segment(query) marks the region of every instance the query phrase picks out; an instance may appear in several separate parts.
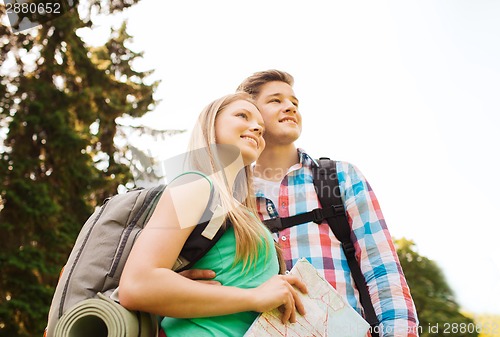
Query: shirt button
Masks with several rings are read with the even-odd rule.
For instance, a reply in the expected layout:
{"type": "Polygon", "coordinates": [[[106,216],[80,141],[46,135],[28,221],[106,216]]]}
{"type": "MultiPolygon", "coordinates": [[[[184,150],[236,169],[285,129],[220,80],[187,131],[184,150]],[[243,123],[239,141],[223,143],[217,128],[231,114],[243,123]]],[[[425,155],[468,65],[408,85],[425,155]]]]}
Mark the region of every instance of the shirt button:
{"type": "Polygon", "coordinates": [[[270,212],[274,211],[272,210],[274,209],[270,206],[266,209],[270,212]]]}
{"type": "Polygon", "coordinates": [[[281,238],[282,241],[286,241],[287,240],[286,236],[283,235],[281,238]]]}

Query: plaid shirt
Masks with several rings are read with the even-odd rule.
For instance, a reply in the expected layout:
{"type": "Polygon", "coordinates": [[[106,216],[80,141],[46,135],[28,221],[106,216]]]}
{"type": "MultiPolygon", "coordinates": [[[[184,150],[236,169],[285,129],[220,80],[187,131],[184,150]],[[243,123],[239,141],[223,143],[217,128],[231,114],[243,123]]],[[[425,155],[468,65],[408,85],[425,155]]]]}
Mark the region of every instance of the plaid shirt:
{"type": "MultiPolygon", "coordinates": [[[[374,192],[359,170],[354,166],[346,162],[337,162],[337,171],[341,194],[352,230],[351,236],[362,272],[365,278],[380,325],[380,336],[418,336],[418,319],[413,301],[390,235],[374,192]]],[[[361,314],[363,310],[359,300],[359,294],[350,275],[348,264],[339,242],[332,232],[326,220],[319,224],[310,222],[282,230],[275,237],[283,251],[283,255],[288,271],[301,257],[306,257],[333,287],[346,299],[351,306],[361,314]]],[[[302,150],[298,149],[300,162],[290,168],[280,185],[278,205],[274,205],[272,201],[264,196],[262,185],[256,180],[255,185],[257,206],[261,219],[265,220],[279,216],[286,217],[310,211],[321,206],[314,188],[311,167],[318,164],[302,150]]]]}

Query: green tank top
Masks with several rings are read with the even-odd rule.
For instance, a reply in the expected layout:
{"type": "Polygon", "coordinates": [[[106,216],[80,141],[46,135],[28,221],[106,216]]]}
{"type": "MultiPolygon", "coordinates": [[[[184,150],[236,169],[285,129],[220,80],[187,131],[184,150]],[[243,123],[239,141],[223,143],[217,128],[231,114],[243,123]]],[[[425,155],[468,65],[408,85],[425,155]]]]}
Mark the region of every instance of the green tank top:
{"type": "MultiPolygon", "coordinates": [[[[215,279],[223,285],[244,288],[253,288],[260,285],[278,273],[279,269],[276,252],[271,234],[267,232],[265,241],[268,246],[268,253],[266,257],[264,244],[260,246],[256,267],[251,267],[249,271],[243,271],[243,265],[241,261],[233,266],[236,249],[236,243],[234,230],[231,226],[223,235],[211,250],[194,265],[192,269],[213,269],[217,275],[215,279]]],[[[243,336],[258,315],[258,312],[243,312],[222,316],[187,319],[182,319],[166,317],[161,321],[161,326],[168,337],[204,337],[243,336]]]]}

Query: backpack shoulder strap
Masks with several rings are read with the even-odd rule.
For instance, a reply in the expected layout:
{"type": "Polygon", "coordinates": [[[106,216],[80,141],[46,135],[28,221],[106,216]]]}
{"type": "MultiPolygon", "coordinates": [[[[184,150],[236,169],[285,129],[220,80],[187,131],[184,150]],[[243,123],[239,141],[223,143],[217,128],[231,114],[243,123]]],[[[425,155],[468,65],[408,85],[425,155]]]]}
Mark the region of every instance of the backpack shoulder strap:
{"type": "Polygon", "coordinates": [[[336,162],[328,158],[323,157],[318,160],[319,166],[313,168],[313,180],[315,187],[322,209],[330,209],[334,216],[325,217],[332,231],[340,242],[348,263],[353,278],[359,293],[361,303],[364,309],[365,318],[371,326],[372,336],[378,336],[377,329],[375,329],[379,323],[373,307],[364,276],[361,271],[359,263],[356,259],[354,246],[351,240],[351,229],[349,225],[343,201],[342,202],[336,167],[336,162]]]}
{"type": "Polygon", "coordinates": [[[199,224],[196,225],[184,244],[182,248],[179,256],[173,268],[176,272],[179,272],[190,268],[208,252],[218,241],[226,231],[228,227],[232,225],[229,219],[225,219],[225,222],[222,214],[220,214],[220,206],[215,206],[215,209],[212,211],[213,206],[219,203],[219,198],[212,185],[211,190],[210,197],[199,224]]]}

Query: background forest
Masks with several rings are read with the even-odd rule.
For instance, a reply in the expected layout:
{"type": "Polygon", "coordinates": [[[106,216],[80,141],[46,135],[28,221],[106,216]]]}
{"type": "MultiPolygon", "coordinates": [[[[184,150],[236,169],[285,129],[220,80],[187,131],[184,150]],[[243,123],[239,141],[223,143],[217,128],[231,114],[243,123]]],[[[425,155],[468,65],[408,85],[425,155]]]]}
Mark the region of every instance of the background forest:
{"type": "MultiPolygon", "coordinates": [[[[158,83],[148,81],[149,72],[136,72],[132,63],[142,55],[127,48],[129,38],[125,23],[117,30],[112,31],[107,43],[99,47],[90,47],[77,34],[78,29],[92,26],[92,16],[110,14],[122,11],[140,0],[119,0],[107,1],[85,0],[59,18],[51,20],[36,28],[14,33],[7,23],[4,5],[0,6],[1,25],[0,32],[0,271],[0,336],[16,337],[41,336],[45,327],[48,310],[59,273],[65,262],[80,228],[96,206],[107,197],[127,188],[133,188],[139,178],[152,174],[148,169],[148,156],[137,151],[133,145],[126,142],[125,136],[133,126],[117,124],[117,117],[140,117],[155,108],[154,93],[158,83]]],[[[491,324],[495,318],[462,314],[438,265],[419,254],[413,242],[405,239],[396,240],[400,258],[416,304],[422,329],[422,336],[443,336],[442,330],[432,331],[431,326],[445,327],[445,323],[468,327],[472,324],[491,324]]],[[[445,336],[478,336],[469,328],[445,336]]],[[[176,131],[161,131],[140,127],[139,132],[154,134],[170,134],[176,131]]]]}

